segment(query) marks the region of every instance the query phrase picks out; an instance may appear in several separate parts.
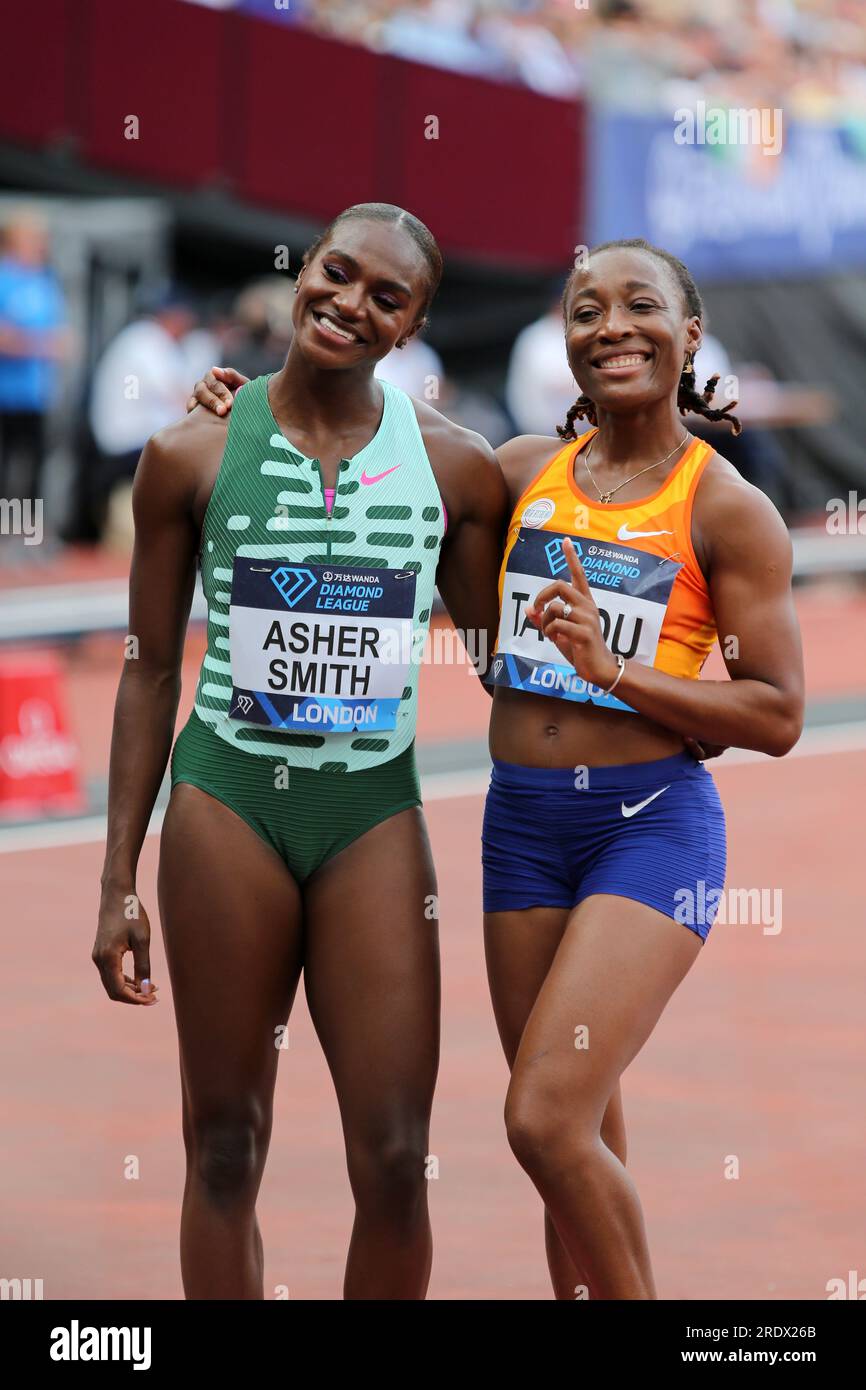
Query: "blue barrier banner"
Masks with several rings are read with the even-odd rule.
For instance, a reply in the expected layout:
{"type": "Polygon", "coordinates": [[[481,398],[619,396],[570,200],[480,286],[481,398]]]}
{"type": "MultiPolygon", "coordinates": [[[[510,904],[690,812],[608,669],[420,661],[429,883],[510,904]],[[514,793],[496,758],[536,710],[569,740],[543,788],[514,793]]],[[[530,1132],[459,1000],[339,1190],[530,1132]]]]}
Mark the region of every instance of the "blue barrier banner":
{"type": "Polygon", "coordinates": [[[680,111],[666,119],[595,110],[589,122],[589,243],[638,235],[666,248],[685,261],[696,277],[719,280],[783,276],[866,267],[866,131],[861,124],[846,128],[783,122],[782,112],[709,109],[699,102],[690,112],[680,111]]]}

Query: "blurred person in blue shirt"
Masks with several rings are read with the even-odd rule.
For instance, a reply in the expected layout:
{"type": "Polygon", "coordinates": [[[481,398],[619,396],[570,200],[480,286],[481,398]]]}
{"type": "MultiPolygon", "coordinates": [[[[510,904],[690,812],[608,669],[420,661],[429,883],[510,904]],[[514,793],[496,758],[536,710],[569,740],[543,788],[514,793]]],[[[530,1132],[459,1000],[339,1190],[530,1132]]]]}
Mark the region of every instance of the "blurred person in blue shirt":
{"type": "Polygon", "coordinates": [[[3,231],[0,258],[0,497],[38,498],[45,451],[45,420],[58,394],[59,364],[68,347],[65,304],[60,284],[49,264],[46,229],[37,217],[23,213],[12,218],[3,231]],[[12,478],[14,460],[19,468],[17,485],[12,478]]]}

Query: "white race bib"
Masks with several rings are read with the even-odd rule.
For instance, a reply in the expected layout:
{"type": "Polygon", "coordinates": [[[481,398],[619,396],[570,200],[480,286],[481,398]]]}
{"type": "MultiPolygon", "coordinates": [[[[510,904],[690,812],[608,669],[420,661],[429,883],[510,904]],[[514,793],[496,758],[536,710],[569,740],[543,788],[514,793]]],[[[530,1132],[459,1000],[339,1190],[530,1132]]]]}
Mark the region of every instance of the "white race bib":
{"type": "Polygon", "coordinates": [[[390,730],[395,727],[397,712],[411,662],[416,579],[414,570],[353,570],[321,564],[300,565],[235,556],[229,616],[229,639],[233,690],[228,715],[229,719],[283,729],[323,733],[390,730]]]}
{"type": "MultiPolygon", "coordinates": [[[[509,555],[504,579],[497,648],[487,679],[488,683],[624,710],[632,707],[583,680],[563,659],[561,651],[526,618],[526,606],[556,577],[571,582],[562,542],[566,534],[522,528],[509,555]]],[[[598,609],[603,638],[612,652],[645,665],[653,665],[669,598],[681,564],[619,543],[571,536],[598,609]]]]}

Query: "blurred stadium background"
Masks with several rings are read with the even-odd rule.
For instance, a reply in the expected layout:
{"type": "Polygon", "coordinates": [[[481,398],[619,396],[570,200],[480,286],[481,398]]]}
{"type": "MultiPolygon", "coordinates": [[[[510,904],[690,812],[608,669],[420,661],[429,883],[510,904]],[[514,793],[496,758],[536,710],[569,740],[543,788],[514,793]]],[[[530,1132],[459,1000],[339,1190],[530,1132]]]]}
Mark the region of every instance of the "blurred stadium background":
{"type": "MultiPolygon", "coordinates": [[[[611,237],[645,236],[681,256],[696,275],[708,309],[709,338],[698,362],[699,378],[718,370],[746,425],[739,441],[718,430],[713,442],[776,501],[792,530],[809,680],[808,739],[848,750],[866,746],[866,476],[862,416],[866,361],[866,13],[858,0],[414,0],[42,0],[38,6],[0,0],[5,59],[0,102],[0,838],[10,902],[57,945],[63,895],[44,866],[58,865],[80,900],[74,941],[60,951],[67,973],[85,969],[104,827],[110,723],[125,630],[132,470],[146,436],[181,413],[194,378],[215,361],[255,374],[279,367],[291,336],[291,288],[304,248],[330,216],[355,201],[380,200],[405,205],[429,224],[446,256],[446,275],[424,340],[379,370],[432,401],[497,444],[519,431],[552,433],[576,394],[564,358],[557,299],[577,249],[611,237]],[[782,112],[779,152],[731,139],[681,144],[675,137],[678,111],[782,112]],[[56,858],[31,851],[90,844],[86,861],[56,858]]],[[[418,738],[431,801],[484,787],[486,701],[459,666],[428,671],[418,738]]],[[[815,848],[796,814],[800,792],[790,771],[780,780],[750,783],[758,810],[744,821],[759,835],[778,817],[778,854],[815,848]]],[[[463,835],[446,887],[477,938],[476,802],[454,813],[463,835]]],[[[185,719],[204,643],[198,599],[187,645],[181,718],[185,719]]],[[[60,1263],[67,1286],[95,1297],[105,1281],[60,1263]]],[[[785,1283],[753,1282],[721,1296],[778,1297],[785,1283]]],[[[835,909],[844,918],[860,899],[845,879],[835,909]]],[[[845,804],[828,810],[822,829],[835,844],[845,804]]],[[[94,1009],[96,972],[81,983],[81,1014],[94,1009]]],[[[25,1199],[16,1249],[31,1249],[25,1199]]],[[[479,1015],[488,1008],[477,980],[467,995],[479,1015]]],[[[864,771],[862,750],[846,762],[847,775],[864,771]]],[[[510,1297],[526,1289],[514,1262],[510,1297]]],[[[528,1296],[540,1296],[544,1276],[534,1271],[528,1296]]],[[[831,758],[823,763],[828,789],[838,778],[831,758]]],[[[851,1211],[839,1200],[839,1239],[851,1211]]],[[[526,1203],[518,1174],[507,1178],[526,1203]]],[[[166,1130],[177,1149],[173,1111],[166,1130]]]]}
{"type": "MultiPolygon", "coordinates": [[[[497,444],[517,432],[552,432],[576,394],[564,357],[557,301],[578,248],[612,237],[642,234],[682,256],[698,279],[708,310],[708,339],[697,363],[699,379],[721,372],[720,394],[738,398],[746,429],[738,441],[716,426],[712,442],[776,501],[794,531],[798,583],[856,585],[866,565],[858,504],[865,473],[861,413],[866,347],[866,17],[858,0],[726,0],[698,9],[684,0],[414,0],[156,0],[119,9],[111,0],[46,0],[37,10],[0,0],[10,62],[0,92],[0,590],[0,656],[12,642],[45,640],[78,679],[95,659],[92,635],[125,629],[131,476],[145,438],[180,413],[196,375],[217,360],[254,374],[279,367],[291,336],[291,287],[303,250],[324,221],[352,202],[377,199],[405,205],[430,224],[446,255],[446,275],[425,337],[378,369],[497,444]],[[677,143],[676,114],[699,106],[764,113],[780,137],[774,154],[757,142],[677,143]],[[41,498],[39,542],[28,509],[41,498]]],[[[88,806],[104,800],[108,705],[80,729],[88,806]],[[90,724],[97,726],[99,754],[89,761],[90,724]]],[[[18,817],[22,803],[8,786],[0,804],[18,817]]]]}

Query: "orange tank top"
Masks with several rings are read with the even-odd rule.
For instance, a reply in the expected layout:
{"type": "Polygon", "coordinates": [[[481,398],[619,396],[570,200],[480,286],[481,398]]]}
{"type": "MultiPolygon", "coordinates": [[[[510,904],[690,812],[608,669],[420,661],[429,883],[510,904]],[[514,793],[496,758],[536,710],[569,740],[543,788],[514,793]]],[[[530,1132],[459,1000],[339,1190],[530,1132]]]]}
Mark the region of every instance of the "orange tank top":
{"type": "Polygon", "coordinates": [[[488,678],[489,683],[630,712],[632,707],[581,679],[554,645],[525,616],[526,605],[555,578],[571,580],[561,541],[571,536],[598,608],[604,639],[612,652],[678,677],[697,678],[717,635],[707,585],[692,547],[691,522],[695,490],[713,451],[704,441],[695,438],[660,488],[650,496],[631,502],[601,504],[585,494],[575,481],[575,460],[597,431],[593,428],[558,451],[523,492],[512,515],[499,580],[500,616],[497,642],[488,678]]]}

